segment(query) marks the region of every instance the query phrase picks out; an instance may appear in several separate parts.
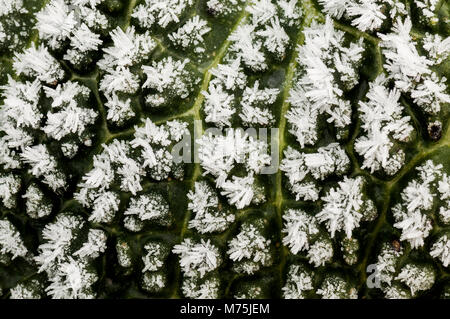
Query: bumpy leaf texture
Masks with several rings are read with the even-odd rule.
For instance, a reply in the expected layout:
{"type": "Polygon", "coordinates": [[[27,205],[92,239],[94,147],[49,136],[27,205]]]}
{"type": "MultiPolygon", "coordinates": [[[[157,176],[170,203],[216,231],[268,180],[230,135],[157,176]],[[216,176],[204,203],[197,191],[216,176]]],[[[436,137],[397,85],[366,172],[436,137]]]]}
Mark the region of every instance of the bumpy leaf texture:
{"type": "Polygon", "coordinates": [[[0,119],[0,298],[8,298],[350,298],[444,298],[450,296],[450,142],[449,117],[450,35],[448,2],[436,0],[123,0],[4,0],[0,9],[1,90],[0,119]]]}

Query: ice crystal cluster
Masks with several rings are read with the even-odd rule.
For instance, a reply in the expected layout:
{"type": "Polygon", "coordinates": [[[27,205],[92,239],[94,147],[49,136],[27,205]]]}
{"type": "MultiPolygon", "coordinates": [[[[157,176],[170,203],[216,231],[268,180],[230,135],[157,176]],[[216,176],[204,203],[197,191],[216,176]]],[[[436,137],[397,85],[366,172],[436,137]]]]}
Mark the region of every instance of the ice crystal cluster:
{"type": "Polygon", "coordinates": [[[424,298],[448,297],[450,257],[450,161],[449,104],[450,49],[449,6],[444,0],[146,0],[2,0],[0,10],[0,298],[23,299],[46,298],[285,298],[289,299],[424,298]]]}

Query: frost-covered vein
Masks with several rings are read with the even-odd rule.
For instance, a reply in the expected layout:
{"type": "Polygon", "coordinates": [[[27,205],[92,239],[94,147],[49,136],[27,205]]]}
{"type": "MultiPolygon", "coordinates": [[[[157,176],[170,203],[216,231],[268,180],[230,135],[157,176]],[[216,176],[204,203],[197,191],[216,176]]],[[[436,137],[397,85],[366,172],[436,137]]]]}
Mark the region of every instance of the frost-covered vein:
{"type": "MultiPolygon", "coordinates": [[[[285,138],[286,122],[287,120],[285,116],[289,108],[290,103],[289,103],[288,99],[290,95],[290,91],[293,84],[293,80],[297,66],[297,62],[298,50],[293,50],[292,56],[288,67],[288,71],[284,83],[284,88],[282,98],[282,104],[279,119],[279,132],[278,138],[279,158],[281,159],[283,155],[283,150],[286,145],[285,138]]],[[[282,227],[282,213],[283,197],[282,172],[280,169],[275,176],[275,197],[274,204],[276,208],[278,226],[281,231],[282,227]]],[[[295,48],[299,45],[303,44],[304,38],[303,32],[304,27],[309,25],[312,22],[313,18],[320,15],[316,12],[313,5],[310,1],[305,1],[303,5],[309,14],[305,14],[305,19],[299,29],[294,47],[295,48]]],[[[283,271],[285,262],[286,262],[287,249],[284,245],[281,250],[280,273],[283,271]]]]}
{"type": "Polygon", "coordinates": [[[334,24],[337,29],[347,32],[359,38],[362,37],[373,43],[374,45],[378,45],[381,40],[377,37],[371,35],[366,32],[361,31],[353,27],[344,24],[334,20],[334,24]]]}
{"type": "MultiPolygon", "coordinates": [[[[203,79],[201,87],[192,107],[184,115],[192,114],[196,123],[196,136],[201,136],[203,133],[203,125],[200,110],[204,100],[204,95],[200,92],[206,91],[208,87],[209,83],[211,79],[211,74],[209,71],[217,66],[226,53],[231,42],[227,39],[223,43],[217,52],[215,59],[211,63],[205,70],[203,79]]],[[[229,34],[232,34],[235,30],[247,17],[249,13],[247,11],[245,6],[241,14],[232,28],[229,34]]],[[[190,218],[190,213],[186,211],[180,234],[180,239],[182,240],[187,230],[190,218]]],[[[201,174],[201,168],[199,163],[194,163],[195,166],[191,181],[192,184],[191,187],[195,184],[195,182],[201,174]]],[[[176,287],[172,295],[173,297],[177,295],[177,289],[176,287]]],[[[181,275],[178,271],[177,276],[181,275]]]]}
{"type": "MultiPolygon", "coordinates": [[[[223,57],[225,55],[230,44],[230,40],[225,40],[224,42],[218,51],[215,58],[211,64],[207,68],[204,75],[202,85],[197,96],[194,101],[193,107],[187,112],[192,112],[194,119],[197,123],[196,128],[197,129],[196,136],[201,136],[203,133],[203,127],[201,114],[200,109],[204,99],[204,95],[200,92],[206,91],[208,87],[209,83],[211,79],[211,73],[208,71],[217,66],[223,57]]],[[[240,23],[248,17],[248,13],[244,7],[242,14],[237,20],[235,24],[230,32],[231,35],[240,23]]],[[[192,180],[192,185],[194,184],[196,179],[200,176],[200,164],[196,162],[192,180]]],[[[182,226],[181,237],[183,238],[190,217],[188,213],[182,226]]]]}
{"type": "Polygon", "coordinates": [[[334,23],[335,27],[340,30],[347,32],[353,35],[358,38],[362,37],[373,44],[375,48],[375,62],[376,60],[377,71],[376,75],[382,74],[383,70],[383,63],[381,50],[379,44],[381,40],[377,37],[371,35],[366,32],[361,31],[355,28],[341,23],[335,20],[334,23]]]}
{"type": "Polygon", "coordinates": [[[122,27],[125,29],[130,25],[131,18],[132,12],[133,14],[133,9],[135,8],[137,0],[130,0],[129,3],[128,7],[126,11],[126,15],[124,21],[124,23],[122,27]]]}
{"type": "Polygon", "coordinates": [[[385,183],[385,188],[383,192],[385,195],[382,210],[373,229],[370,233],[364,256],[359,268],[361,274],[360,285],[364,285],[366,281],[366,271],[367,263],[381,228],[386,222],[386,216],[390,206],[391,196],[391,192],[402,178],[419,163],[425,158],[442,148],[450,148],[450,129],[447,129],[446,133],[439,142],[421,152],[415,156],[406,164],[402,168],[393,179],[385,183]]]}

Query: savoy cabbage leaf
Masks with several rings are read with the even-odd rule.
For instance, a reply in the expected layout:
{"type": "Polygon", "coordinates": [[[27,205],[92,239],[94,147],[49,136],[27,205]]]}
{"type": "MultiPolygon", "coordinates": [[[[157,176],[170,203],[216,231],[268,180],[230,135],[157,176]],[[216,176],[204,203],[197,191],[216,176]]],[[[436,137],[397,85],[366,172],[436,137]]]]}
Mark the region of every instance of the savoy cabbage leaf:
{"type": "Polygon", "coordinates": [[[383,298],[450,297],[450,155],[449,104],[450,49],[449,4],[440,0],[65,0],[3,0],[0,9],[1,92],[0,113],[0,298],[383,298]]]}

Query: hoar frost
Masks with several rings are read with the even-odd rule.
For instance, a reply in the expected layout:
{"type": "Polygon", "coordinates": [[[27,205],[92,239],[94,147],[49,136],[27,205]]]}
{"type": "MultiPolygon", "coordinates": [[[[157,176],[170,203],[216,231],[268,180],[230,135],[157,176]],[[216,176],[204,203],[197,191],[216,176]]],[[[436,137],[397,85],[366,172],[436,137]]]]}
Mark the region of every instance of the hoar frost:
{"type": "MultiPolygon", "coordinates": [[[[231,296],[238,298],[265,298],[280,294],[285,298],[358,298],[360,266],[376,265],[375,280],[385,298],[414,298],[441,289],[442,269],[450,266],[450,182],[444,149],[448,141],[446,118],[450,101],[446,68],[450,51],[450,40],[442,30],[442,1],[358,0],[303,1],[293,0],[205,0],[200,6],[194,0],[139,0],[125,4],[118,1],[90,0],[50,0],[36,5],[20,0],[4,0],[0,9],[1,88],[0,123],[0,265],[10,271],[26,263],[36,276],[12,276],[6,287],[1,281],[0,296],[14,298],[103,298],[120,288],[114,273],[134,279],[130,284],[141,294],[201,299],[231,296]],[[175,153],[192,130],[196,133],[194,149],[200,163],[178,163],[175,153]],[[253,129],[277,128],[281,129],[269,144],[263,133],[253,134],[253,129]],[[276,164],[274,154],[281,157],[278,172],[267,174],[276,164]],[[267,280],[276,267],[281,282],[267,280]],[[231,269],[236,280],[224,280],[223,274],[231,269]]],[[[443,295],[449,294],[444,282],[443,295]]]]}

